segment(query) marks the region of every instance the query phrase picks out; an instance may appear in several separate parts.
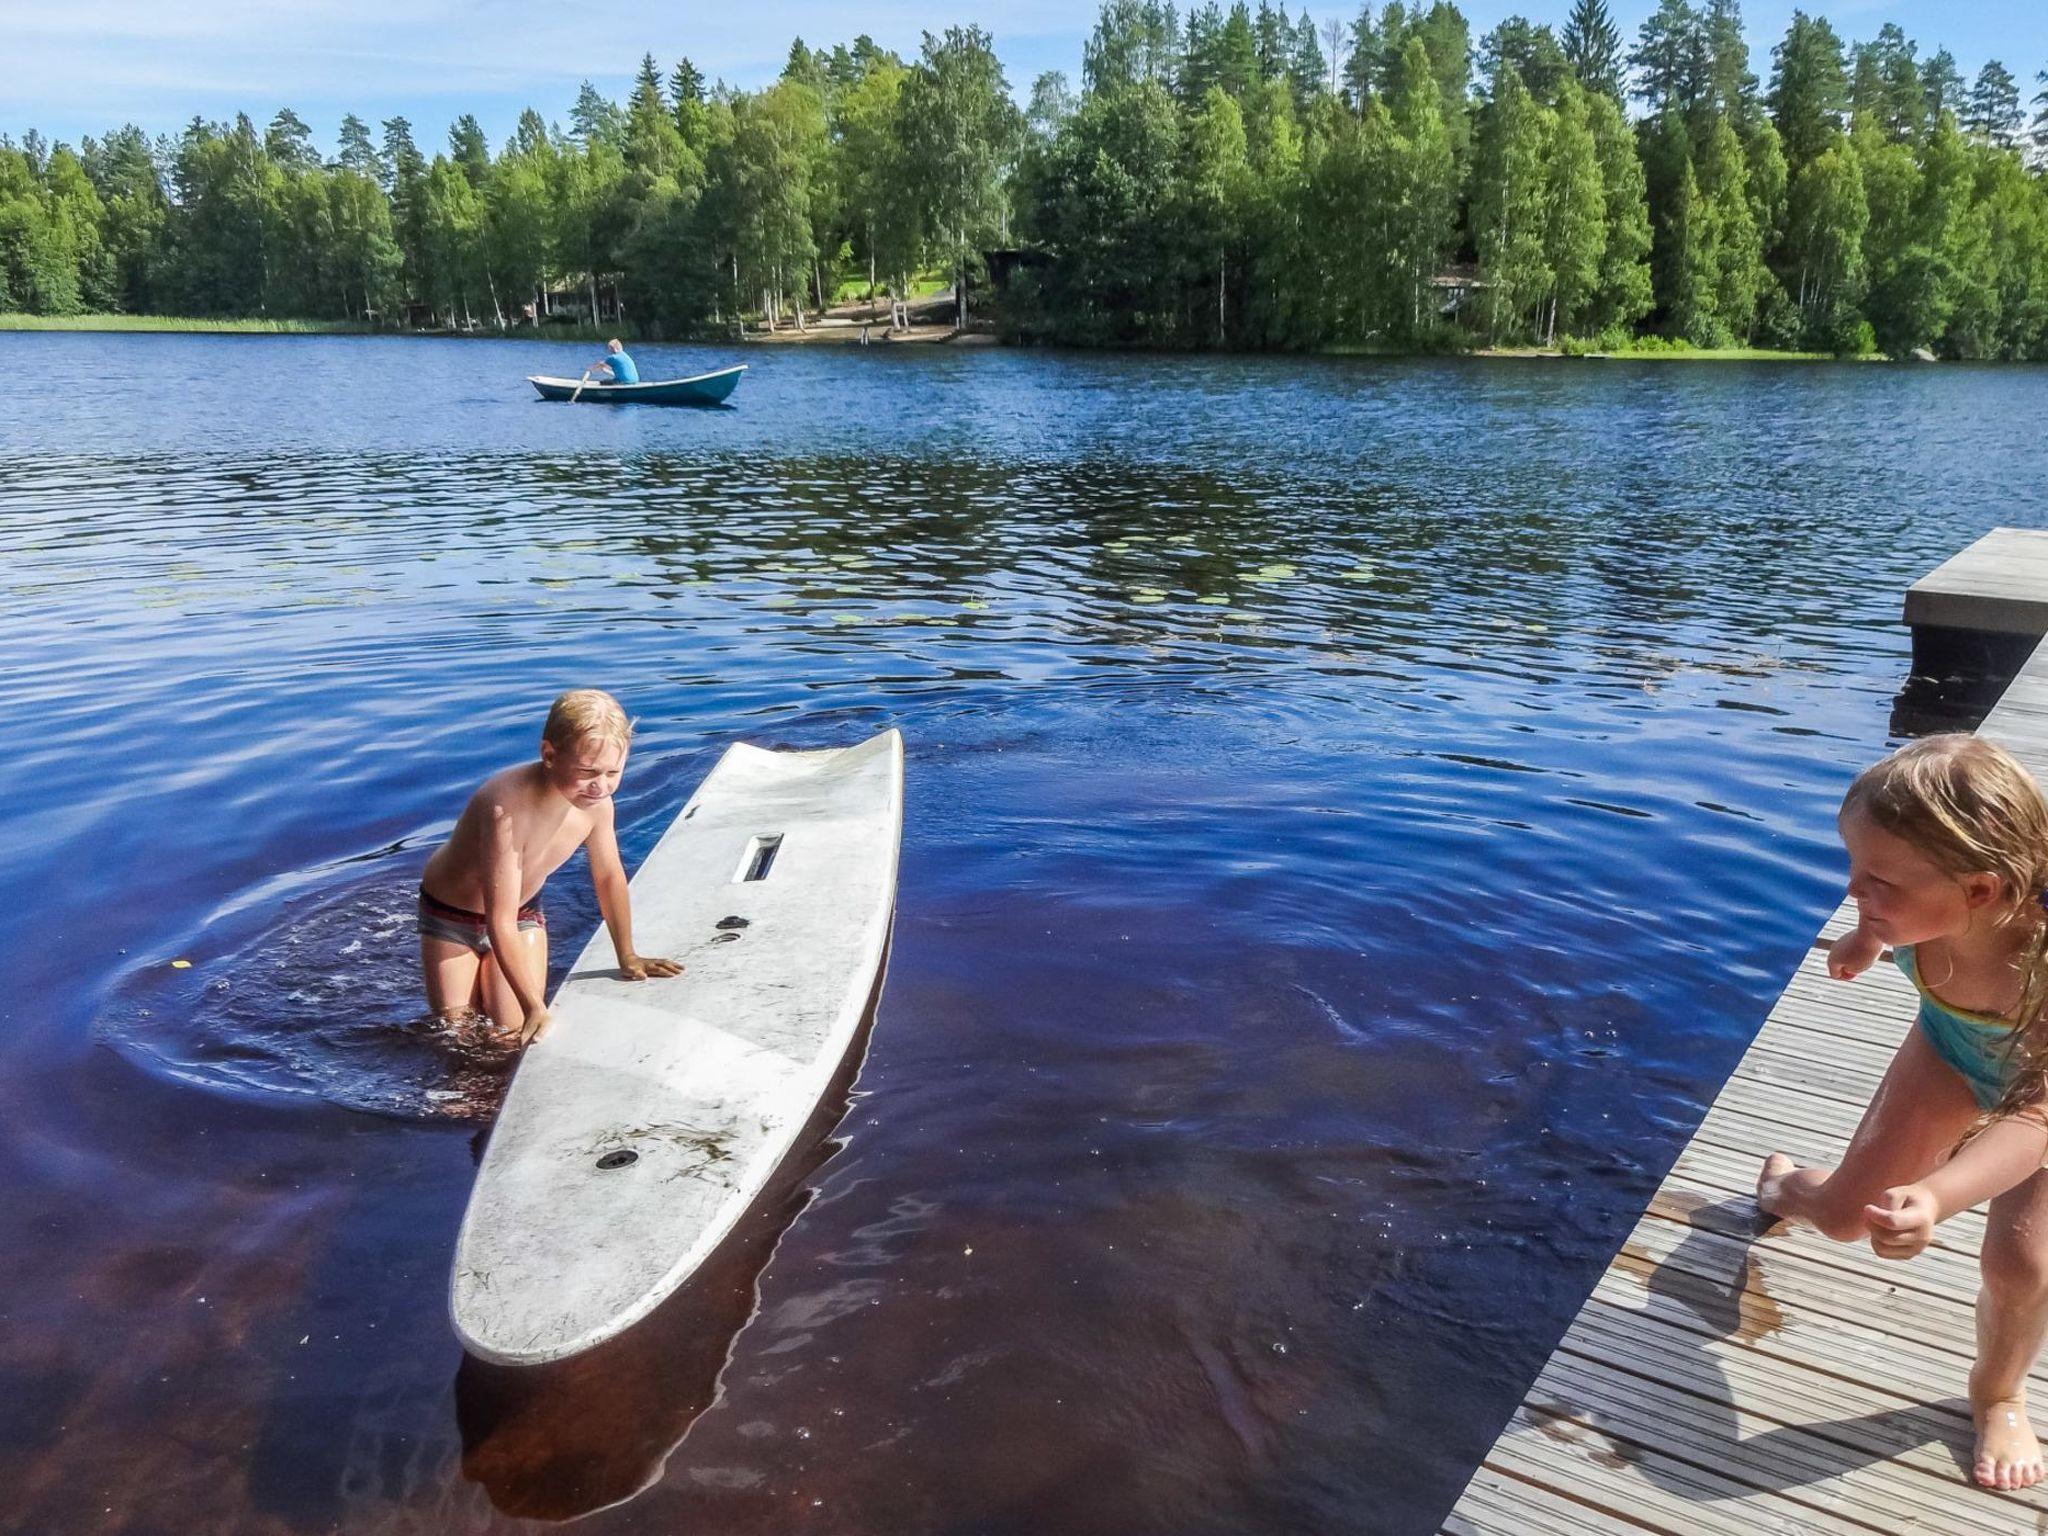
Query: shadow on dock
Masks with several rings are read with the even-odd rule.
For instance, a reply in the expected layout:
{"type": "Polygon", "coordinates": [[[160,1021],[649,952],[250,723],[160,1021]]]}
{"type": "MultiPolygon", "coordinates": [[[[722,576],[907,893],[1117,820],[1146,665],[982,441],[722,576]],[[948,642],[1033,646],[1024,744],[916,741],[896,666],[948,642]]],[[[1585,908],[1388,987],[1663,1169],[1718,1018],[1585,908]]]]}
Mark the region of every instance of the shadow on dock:
{"type": "Polygon", "coordinates": [[[1687,1224],[1685,1235],[1662,1261],[1653,1261],[1631,1242],[1616,1263],[1647,1271],[1644,1283],[1652,1304],[1643,1310],[1697,1347],[1697,1357],[1683,1362],[1621,1363],[1623,1368],[1666,1383],[1682,1380],[1689,1397],[1683,1425],[1668,1424],[1649,1413],[1624,1416],[1571,1402],[1531,1395],[1528,1415],[1539,1433],[1578,1446],[1603,1465],[1629,1468],[1671,1495],[1698,1503],[1741,1501],[1761,1488],[1779,1492],[1819,1484],[1896,1459],[1902,1452],[1931,1444],[1946,1448],[1961,1478],[1969,1473],[1970,1417],[1966,1400],[1952,1397],[1849,1417],[1779,1425],[1745,1437],[1736,1408],[1737,1392],[1711,1346],[1725,1342],[1749,1348],[1783,1328],[1784,1315],[1763,1285],[1755,1244],[1787,1230],[1743,1198],[1709,1201],[1665,1194],[1652,1209],[1687,1224]],[[1738,1471],[1737,1481],[1700,1477],[1702,1466],[1738,1471]],[[1583,1443],[1589,1433],[1606,1442],[1595,1451],[1583,1443]]]}

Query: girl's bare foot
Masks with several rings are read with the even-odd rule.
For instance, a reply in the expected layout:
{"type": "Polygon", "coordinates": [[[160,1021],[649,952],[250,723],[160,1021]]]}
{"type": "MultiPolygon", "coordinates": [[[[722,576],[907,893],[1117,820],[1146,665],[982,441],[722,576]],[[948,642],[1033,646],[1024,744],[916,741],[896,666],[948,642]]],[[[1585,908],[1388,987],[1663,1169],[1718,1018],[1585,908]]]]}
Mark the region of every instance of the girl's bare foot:
{"type": "Polygon", "coordinates": [[[1973,1392],[1973,1415],[1977,1436],[1977,1454],[1972,1474],[1979,1486],[2008,1490],[2030,1487],[2041,1481],[2044,1475],[2043,1450],[2029,1423],[2023,1395],[1978,1403],[1973,1392]]]}
{"type": "Polygon", "coordinates": [[[1779,1185],[1785,1176],[1795,1170],[1797,1165],[1789,1155],[1781,1152],[1774,1152],[1766,1158],[1759,1176],[1756,1196],[1759,1207],[1772,1216],[1780,1214],[1773,1207],[1779,1185]]]}

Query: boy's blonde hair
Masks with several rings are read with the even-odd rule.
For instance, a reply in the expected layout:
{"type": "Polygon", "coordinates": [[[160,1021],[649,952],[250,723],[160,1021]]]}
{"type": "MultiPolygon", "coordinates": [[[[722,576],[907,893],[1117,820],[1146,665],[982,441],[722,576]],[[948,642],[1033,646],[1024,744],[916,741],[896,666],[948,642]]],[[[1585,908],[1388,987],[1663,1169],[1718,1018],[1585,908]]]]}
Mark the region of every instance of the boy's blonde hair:
{"type": "Polygon", "coordinates": [[[2002,881],[2003,897],[1991,916],[1996,925],[2027,921],[2032,931],[2019,959],[2023,992],[2008,1050],[2016,1079],[1993,1117],[2040,1104],[2048,1090],[2048,934],[2040,905],[2048,888],[2048,800],[2026,767],[1997,744],[1965,732],[1929,736],[1906,746],[1858,775],[1843,801],[1842,813],[1859,812],[1878,828],[1905,841],[1951,877],[1990,872],[2002,881]]]}
{"type": "Polygon", "coordinates": [[[633,725],[616,699],[608,693],[595,689],[575,689],[563,693],[553,702],[544,727],[542,739],[563,750],[580,741],[596,740],[625,747],[631,744],[633,725]]]}

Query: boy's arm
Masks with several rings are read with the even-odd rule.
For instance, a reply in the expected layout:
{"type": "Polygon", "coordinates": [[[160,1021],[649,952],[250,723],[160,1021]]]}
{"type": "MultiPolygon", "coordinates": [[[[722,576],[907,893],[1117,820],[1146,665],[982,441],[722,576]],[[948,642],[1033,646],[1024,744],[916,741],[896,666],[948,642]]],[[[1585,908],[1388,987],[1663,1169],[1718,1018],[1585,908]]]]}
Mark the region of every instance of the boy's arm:
{"type": "Polygon", "coordinates": [[[1928,1246],[1936,1224],[2015,1187],[2041,1169],[2048,1152],[2048,1123],[2042,1119],[2042,1105],[1998,1119],[1977,1134],[1953,1158],[1918,1183],[1885,1190],[1878,1203],[1865,1207],[1874,1249],[1880,1256],[1907,1259],[1928,1246]]]}
{"type": "Polygon", "coordinates": [[[614,804],[608,799],[593,812],[593,827],[585,843],[591,876],[600,911],[611,938],[621,973],[629,980],[674,976],[684,970],[682,965],[666,958],[639,956],[635,950],[632,932],[629,884],[616,840],[614,804]]]}
{"type": "Polygon", "coordinates": [[[499,969],[520,1004],[527,1035],[537,1034],[545,1022],[544,979],[528,976],[529,950],[520,937],[518,924],[521,890],[522,863],[513,833],[513,822],[501,804],[490,807],[491,826],[486,843],[483,873],[486,926],[499,969]]]}

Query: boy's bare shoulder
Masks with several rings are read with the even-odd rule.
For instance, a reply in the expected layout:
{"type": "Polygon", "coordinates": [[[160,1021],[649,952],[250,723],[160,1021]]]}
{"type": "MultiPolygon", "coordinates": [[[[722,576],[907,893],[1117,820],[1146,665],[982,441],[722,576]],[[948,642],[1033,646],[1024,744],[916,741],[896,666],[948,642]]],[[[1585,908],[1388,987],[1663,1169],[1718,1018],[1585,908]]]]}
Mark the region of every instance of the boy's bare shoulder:
{"type": "Polygon", "coordinates": [[[527,765],[521,764],[499,770],[486,779],[468,798],[461,820],[472,823],[480,821],[488,825],[495,813],[516,814],[528,808],[534,800],[534,791],[527,765]]]}
{"type": "Polygon", "coordinates": [[[470,805],[499,805],[509,809],[523,805],[534,798],[535,790],[532,780],[531,765],[522,763],[507,767],[492,774],[471,796],[470,805]]]}

